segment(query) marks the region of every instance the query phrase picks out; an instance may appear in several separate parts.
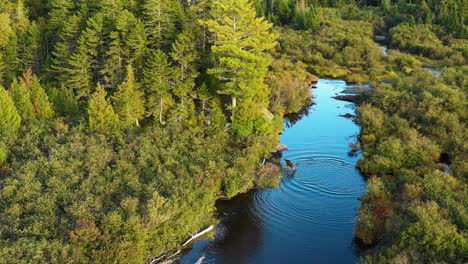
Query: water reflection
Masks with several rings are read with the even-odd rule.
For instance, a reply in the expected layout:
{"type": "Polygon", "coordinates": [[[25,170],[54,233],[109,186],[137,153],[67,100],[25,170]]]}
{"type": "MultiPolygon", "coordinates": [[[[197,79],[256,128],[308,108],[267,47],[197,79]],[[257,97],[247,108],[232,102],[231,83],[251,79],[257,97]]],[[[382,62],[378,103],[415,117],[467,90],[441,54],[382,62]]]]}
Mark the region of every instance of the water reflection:
{"type": "Polygon", "coordinates": [[[290,128],[291,127],[300,120],[304,117],[308,116],[313,105],[313,104],[314,103],[310,102],[303,107],[301,109],[298,113],[294,113],[286,114],[284,117],[284,123],[286,128],[290,128]]]}

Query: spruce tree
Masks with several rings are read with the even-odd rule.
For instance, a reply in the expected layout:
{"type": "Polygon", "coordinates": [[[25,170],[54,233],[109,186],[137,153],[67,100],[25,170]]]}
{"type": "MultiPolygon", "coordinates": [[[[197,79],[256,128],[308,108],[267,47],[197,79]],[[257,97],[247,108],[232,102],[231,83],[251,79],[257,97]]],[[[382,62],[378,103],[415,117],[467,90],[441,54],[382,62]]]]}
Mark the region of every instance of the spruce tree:
{"type": "Polygon", "coordinates": [[[161,50],[151,51],[146,61],[143,73],[143,80],[146,97],[146,107],[150,113],[152,113],[155,118],[158,118],[161,124],[165,124],[164,117],[164,111],[172,104],[172,98],[171,91],[173,88],[173,82],[174,70],[168,60],[168,56],[161,50]]]}
{"type": "Polygon", "coordinates": [[[119,87],[117,93],[113,96],[114,106],[115,110],[123,124],[126,126],[130,126],[135,125],[139,126],[139,121],[143,116],[145,112],[145,108],[144,93],[140,90],[140,86],[135,79],[133,69],[130,64],[127,68],[127,75],[123,83],[119,87]]]}
{"type": "Polygon", "coordinates": [[[88,110],[88,116],[89,126],[92,131],[105,134],[109,132],[113,129],[118,127],[118,117],[113,110],[112,106],[107,98],[107,94],[103,87],[99,84],[98,84],[95,92],[91,96],[89,101],[88,110]]]}
{"type": "Polygon", "coordinates": [[[13,29],[11,25],[11,20],[8,14],[6,13],[0,13],[0,33],[1,31],[0,38],[0,84],[2,83],[4,78],[5,78],[5,71],[7,68],[7,60],[6,58],[8,54],[5,54],[5,48],[9,43],[14,33],[13,29]]]}
{"type": "Polygon", "coordinates": [[[39,73],[41,65],[43,61],[44,54],[42,53],[43,47],[42,38],[43,40],[43,34],[41,30],[42,29],[37,23],[33,21],[28,28],[28,30],[25,35],[25,42],[26,44],[20,59],[22,61],[22,65],[23,69],[32,68],[34,73],[39,73]]]}
{"type": "Polygon", "coordinates": [[[19,112],[21,113],[23,120],[31,120],[36,119],[41,120],[50,119],[54,114],[53,109],[48,97],[37,76],[33,75],[31,67],[27,71],[23,72],[23,76],[19,77],[20,83],[21,88],[17,87],[14,96],[15,102],[21,103],[21,107],[19,108],[19,112]],[[34,119],[31,115],[31,110],[33,110],[34,119]],[[17,95],[18,92],[22,93],[22,95],[17,95]],[[29,107],[27,101],[29,98],[29,107]]]}
{"type": "Polygon", "coordinates": [[[150,48],[154,48],[166,50],[170,48],[170,44],[175,38],[184,14],[183,9],[179,1],[175,0],[145,0],[143,5],[144,11],[143,10],[145,25],[148,35],[148,40],[150,48]]]}
{"type": "Polygon", "coordinates": [[[1,35],[0,33],[0,47],[4,47],[9,41],[11,36],[14,32],[11,26],[11,21],[9,15],[6,13],[0,13],[0,29],[2,33],[1,35]]]}
{"type": "Polygon", "coordinates": [[[63,23],[58,35],[58,40],[55,44],[53,49],[51,53],[50,65],[47,70],[49,77],[55,81],[60,84],[66,84],[69,78],[68,70],[69,66],[68,62],[69,62],[71,56],[76,50],[78,44],[79,32],[79,27],[81,20],[79,16],[74,15],[61,22],[63,23]]]}
{"type": "Polygon", "coordinates": [[[20,115],[23,122],[26,121],[30,121],[35,119],[35,117],[34,108],[31,102],[31,99],[30,92],[26,87],[22,85],[16,80],[15,79],[11,85],[10,92],[10,93],[13,100],[16,106],[17,110],[20,115]]]}
{"type": "Polygon", "coordinates": [[[75,116],[81,114],[79,102],[77,101],[75,96],[72,90],[62,85],[61,89],[50,89],[50,97],[54,107],[54,111],[64,116],[75,116]]]}
{"type": "Polygon", "coordinates": [[[20,82],[14,80],[10,89],[11,96],[22,119],[22,121],[27,121],[42,120],[52,118],[54,113],[52,106],[44,89],[41,85],[37,76],[32,74],[32,69],[30,68],[19,78],[20,82]]]}
{"type": "Polygon", "coordinates": [[[21,118],[15,106],[13,101],[6,91],[3,86],[0,85],[0,136],[9,136],[15,133],[19,129],[21,121],[21,118]]]}
{"type": "Polygon", "coordinates": [[[136,18],[133,14],[126,10],[123,10],[120,14],[115,23],[115,30],[109,33],[108,49],[105,52],[105,62],[101,73],[103,76],[107,87],[115,88],[117,84],[121,82],[124,77],[125,71],[125,65],[132,64],[138,65],[142,63],[142,59],[145,52],[146,36],[145,30],[142,22],[136,18]]]}
{"type": "Polygon", "coordinates": [[[138,62],[139,63],[145,53],[146,49],[147,34],[143,23],[140,19],[136,18],[133,14],[125,10],[119,17],[116,22],[116,28],[119,32],[124,46],[123,49],[123,53],[126,64],[138,62]]]}
{"type": "Polygon", "coordinates": [[[48,13],[49,19],[47,25],[49,33],[50,32],[49,36],[55,40],[57,34],[70,18],[71,14],[70,13],[74,6],[73,0],[48,0],[47,3],[47,7],[49,11],[48,13]]]}
{"type": "Polygon", "coordinates": [[[30,88],[30,92],[31,102],[34,108],[36,119],[42,120],[49,119],[53,117],[54,113],[52,105],[49,101],[49,99],[37,76],[33,76],[32,81],[30,88]]]}
{"type": "Polygon", "coordinates": [[[118,83],[122,80],[123,76],[123,55],[122,40],[120,39],[119,32],[114,31],[109,34],[109,47],[105,54],[105,62],[102,69],[100,73],[102,74],[106,87],[115,88],[118,83]]]}
{"type": "Polygon", "coordinates": [[[14,33],[12,28],[10,24],[12,22],[11,21],[8,14],[6,13],[0,13],[0,32],[2,32],[2,34],[0,34],[0,85],[1,83],[2,85],[5,74],[6,64],[5,57],[6,57],[3,50],[10,40],[11,36],[14,33]]]}
{"type": "Polygon", "coordinates": [[[177,63],[178,67],[176,74],[177,81],[176,86],[174,90],[175,95],[179,97],[182,103],[183,104],[186,97],[191,94],[195,85],[195,79],[198,75],[198,69],[199,53],[196,46],[195,28],[189,27],[177,36],[177,40],[173,43],[172,48],[171,56],[173,60],[177,63]]]}
{"type": "Polygon", "coordinates": [[[110,18],[114,20],[118,17],[123,10],[124,8],[124,4],[127,0],[101,0],[98,7],[104,14],[105,16],[110,18]]]}
{"type": "Polygon", "coordinates": [[[97,59],[102,48],[103,40],[102,41],[104,19],[102,13],[98,13],[88,19],[86,28],[83,32],[78,41],[77,52],[70,57],[68,68],[66,69],[67,77],[65,81],[66,86],[73,89],[78,99],[88,97],[94,80],[96,79],[97,75],[102,68],[101,60],[97,59]]]}
{"type": "MultiPolygon", "coordinates": [[[[209,50],[209,46],[212,41],[212,34],[208,30],[206,23],[195,23],[199,28],[198,44],[198,48],[201,54],[201,59],[200,63],[202,68],[205,69],[207,68],[210,62],[209,50]]],[[[209,16],[209,12],[212,0],[199,0],[189,7],[189,14],[193,16],[201,21],[205,21],[209,16]]]]}

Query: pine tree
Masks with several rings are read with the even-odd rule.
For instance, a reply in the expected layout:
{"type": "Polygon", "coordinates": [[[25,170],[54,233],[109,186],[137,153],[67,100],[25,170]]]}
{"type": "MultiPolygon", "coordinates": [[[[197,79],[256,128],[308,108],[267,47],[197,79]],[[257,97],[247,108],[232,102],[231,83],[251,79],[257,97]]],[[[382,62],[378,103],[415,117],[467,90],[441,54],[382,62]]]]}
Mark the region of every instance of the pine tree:
{"type": "Polygon", "coordinates": [[[14,32],[11,26],[11,21],[9,15],[6,13],[0,13],[0,32],[2,32],[2,34],[0,34],[0,85],[5,77],[6,63],[6,57],[3,50],[8,44],[14,32]]]}
{"type": "Polygon", "coordinates": [[[10,93],[13,100],[16,106],[17,110],[20,115],[23,122],[28,121],[34,120],[35,118],[34,108],[31,102],[31,98],[29,90],[24,86],[20,84],[17,80],[14,80],[12,84],[11,83],[10,93]]]}
{"type": "Polygon", "coordinates": [[[105,63],[101,73],[104,77],[106,86],[114,88],[117,84],[121,82],[124,77],[125,69],[125,65],[136,63],[136,65],[140,64],[145,51],[146,35],[144,27],[140,20],[136,19],[134,15],[128,11],[124,9],[116,20],[115,31],[110,32],[109,37],[109,46],[105,53],[105,63]]]}
{"type": "Polygon", "coordinates": [[[209,16],[210,6],[212,5],[211,0],[199,0],[190,6],[189,11],[189,15],[195,20],[199,19],[198,23],[190,22],[192,27],[199,27],[198,31],[199,31],[197,38],[198,38],[197,43],[199,52],[201,56],[201,60],[200,62],[201,68],[206,69],[210,62],[210,58],[209,54],[210,50],[210,45],[213,41],[212,34],[208,30],[206,23],[199,23],[201,21],[205,21],[209,16]]]}
{"type": "Polygon", "coordinates": [[[89,102],[88,110],[88,114],[89,126],[91,130],[96,132],[105,134],[109,132],[113,129],[118,127],[118,117],[113,110],[112,106],[107,98],[107,94],[103,87],[99,84],[98,84],[95,92],[91,96],[89,102]]]}
{"type": "Polygon", "coordinates": [[[105,16],[110,18],[114,20],[118,17],[123,10],[124,8],[124,4],[125,0],[101,0],[98,7],[104,14],[105,16]]]}
{"type": "Polygon", "coordinates": [[[37,76],[33,76],[31,86],[29,87],[30,91],[30,96],[32,105],[33,105],[36,118],[40,120],[44,120],[49,119],[53,117],[54,113],[52,105],[49,101],[48,95],[46,93],[44,89],[41,85],[37,76]]]}
{"type": "Polygon", "coordinates": [[[67,70],[69,67],[68,61],[69,61],[72,54],[76,51],[79,34],[79,25],[81,21],[80,17],[73,15],[64,21],[59,33],[58,40],[55,44],[52,52],[51,61],[51,66],[47,69],[49,77],[54,80],[60,84],[65,84],[67,81],[69,76],[67,70]]]}
{"type": "Polygon", "coordinates": [[[66,69],[67,77],[65,81],[66,86],[73,89],[78,99],[84,98],[88,97],[94,80],[97,80],[98,74],[102,67],[101,62],[98,58],[103,44],[102,36],[103,26],[103,16],[101,13],[97,13],[92,17],[88,19],[86,28],[83,32],[78,41],[77,52],[70,57],[68,68],[66,69]]]}
{"type": "MultiPolygon", "coordinates": [[[[232,107],[236,108],[236,100],[238,96],[250,98],[257,96],[271,60],[266,52],[274,48],[276,44],[276,36],[270,32],[272,25],[262,18],[256,18],[256,14],[254,8],[249,0],[215,0],[211,13],[212,19],[205,22],[208,26],[209,30],[216,35],[216,40],[212,50],[218,62],[209,72],[225,83],[223,88],[220,92],[230,95],[232,99],[232,107]]],[[[269,95],[263,95],[262,102],[269,95]]]]}
{"type": "Polygon", "coordinates": [[[0,136],[9,136],[15,133],[19,129],[21,121],[21,118],[11,98],[8,94],[4,87],[0,85],[0,136]]]}
{"type": "Polygon", "coordinates": [[[173,60],[179,65],[178,70],[176,73],[177,82],[174,91],[175,95],[181,99],[182,105],[186,97],[192,92],[195,85],[195,79],[198,75],[198,68],[199,54],[196,45],[197,45],[194,28],[189,27],[179,34],[176,40],[173,44],[171,55],[173,60]]]}
{"type": "Polygon", "coordinates": [[[31,67],[27,71],[23,72],[23,76],[19,77],[20,83],[14,81],[12,85],[11,91],[13,99],[21,116],[23,121],[43,120],[52,118],[54,114],[52,105],[49,101],[49,99],[37,76],[33,75],[31,67]]]}
{"type": "Polygon", "coordinates": [[[47,3],[47,7],[49,11],[48,13],[49,19],[47,25],[50,37],[55,41],[55,37],[60,30],[67,22],[71,16],[71,10],[73,9],[74,5],[73,1],[69,0],[48,0],[47,3]]]}
{"type": "Polygon", "coordinates": [[[125,126],[130,126],[135,125],[139,126],[139,121],[143,116],[145,112],[145,107],[144,94],[141,90],[140,86],[135,79],[133,69],[130,64],[127,68],[127,75],[123,83],[119,87],[117,92],[113,98],[115,110],[121,120],[125,126]]]}
{"type": "Polygon", "coordinates": [[[146,107],[151,114],[156,118],[156,112],[160,123],[165,125],[164,116],[164,111],[169,107],[172,102],[171,90],[173,89],[173,82],[174,70],[168,60],[168,56],[161,50],[151,51],[145,65],[143,72],[143,80],[145,93],[147,101],[146,102],[146,107]]]}
{"type": "Polygon", "coordinates": [[[144,17],[145,25],[148,35],[148,43],[150,48],[154,48],[166,50],[171,47],[169,46],[175,38],[184,14],[183,9],[179,1],[175,0],[144,0],[144,17]]]}
{"type": "Polygon", "coordinates": [[[204,22],[210,31],[215,34],[215,42],[212,47],[213,55],[217,62],[213,68],[209,69],[208,73],[212,74],[224,83],[218,93],[229,95],[232,101],[231,109],[233,114],[231,118],[233,131],[241,138],[255,132],[263,133],[269,130],[264,128],[268,123],[267,118],[263,113],[268,105],[269,88],[264,84],[264,78],[271,60],[267,52],[276,46],[276,35],[270,32],[272,25],[262,18],[257,18],[255,10],[249,0],[215,0],[211,14],[212,19],[204,22]],[[243,105],[237,114],[235,110],[238,98],[249,107],[243,105]],[[253,124],[253,128],[242,126],[249,126],[253,124]]]}
{"type": "Polygon", "coordinates": [[[25,44],[26,42],[25,48],[21,56],[20,60],[22,61],[22,65],[23,69],[32,68],[34,73],[39,73],[41,64],[42,64],[44,55],[41,51],[42,51],[43,44],[42,42],[43,36],[41,32],[41,29],[37,23],[33,21],[29,27],[25,35],[25,44]]]}

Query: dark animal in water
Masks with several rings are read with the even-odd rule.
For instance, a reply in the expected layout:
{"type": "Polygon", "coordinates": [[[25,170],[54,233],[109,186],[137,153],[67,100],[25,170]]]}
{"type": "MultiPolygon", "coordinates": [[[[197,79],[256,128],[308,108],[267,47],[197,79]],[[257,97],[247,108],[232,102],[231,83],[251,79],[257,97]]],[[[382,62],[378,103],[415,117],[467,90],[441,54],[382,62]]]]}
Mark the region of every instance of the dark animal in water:
{"type": "Polygon", "coordinates": [[[287,159],[285,159],[285,161],[287,165],[288,166],[292,169],[296,168],[295,167],[294,163],[287,159]]]}

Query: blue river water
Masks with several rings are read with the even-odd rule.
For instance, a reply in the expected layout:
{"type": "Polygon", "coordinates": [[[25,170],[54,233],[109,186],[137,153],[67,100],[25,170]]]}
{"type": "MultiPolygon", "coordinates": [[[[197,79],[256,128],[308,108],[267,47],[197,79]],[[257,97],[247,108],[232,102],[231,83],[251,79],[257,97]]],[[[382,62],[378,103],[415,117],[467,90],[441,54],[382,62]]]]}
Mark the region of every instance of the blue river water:
{"type": "Polygon", "coordinates": [[[286,171],[278,188],[252,191],[238,196],[228,201],[222,201],[217,204],[220,222],[216,229],[216,235],[212,240],[204,239],[194,243],[192,249],[179,259],[179,263],[194,263],[203,256],[203,263],[356,263],[359,259],[360,251],[353,241],[356,214],[360,204],[358,199],[365,191],[365,181],[355,166],[361,154],[351,148],[350,144],[357,143],[360,129],[352,120],[339,116],[348,113],[355,115],[356,106],[352,103],[336,100],[332,98],[347,88],[345,81],[321,79],[313,91],[315,104],[309,109],[309,113],[290,127],[286,127],[281,136],[281,142],[290,148],[283,152],[282,163],[287,158],[296,164],[295,172],[286,171]]]}

